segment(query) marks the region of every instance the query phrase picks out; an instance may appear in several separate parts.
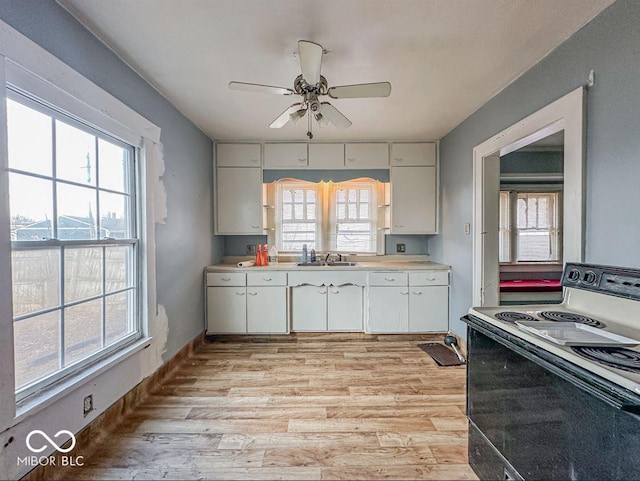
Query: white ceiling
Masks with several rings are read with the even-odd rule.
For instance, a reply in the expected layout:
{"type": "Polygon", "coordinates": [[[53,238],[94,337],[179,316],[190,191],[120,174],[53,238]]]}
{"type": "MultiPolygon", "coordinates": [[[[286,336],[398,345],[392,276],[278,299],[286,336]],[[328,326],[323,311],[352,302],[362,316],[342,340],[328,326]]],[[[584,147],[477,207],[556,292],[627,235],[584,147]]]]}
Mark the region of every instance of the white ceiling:
{"type": "Polygon", "coordinates": [[[438,140],[614,1],[611,0],[177,0],[57,0],[62,5],[214,140],[306,140],[306,121],[272,130],[267,126],[298,97],[272,96],[267,94],[232,91],[227,86],[231,80],[289,87],[300,72],[296,51],[299,38],[316,42],[329,51],[323,58],[322,72],[330,86],[390,80],[393,89],[390,98],[329,100],[354,123],[347,129],[313,127],[315,140],[438,140]]]}

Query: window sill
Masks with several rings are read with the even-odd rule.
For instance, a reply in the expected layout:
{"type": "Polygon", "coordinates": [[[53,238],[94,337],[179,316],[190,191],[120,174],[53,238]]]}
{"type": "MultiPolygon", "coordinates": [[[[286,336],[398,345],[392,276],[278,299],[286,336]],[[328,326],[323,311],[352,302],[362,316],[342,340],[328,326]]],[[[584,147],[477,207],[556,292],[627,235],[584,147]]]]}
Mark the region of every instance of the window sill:
{"type": "Polygon", "coordinates": [[[58,401],[75,389],[88,382],[112,368],[116,365],[134,355],[144,349],[150,346],[152,339],[151,337],[146,337],[136,341],[120,350],[114,353],[110,356],[83,369],[79,372],[62,379],[56,383],[38,393],[28,397],[16,404],[16,415],[11,424],[11,426],[18,424],[33,415],[58,401]]]}

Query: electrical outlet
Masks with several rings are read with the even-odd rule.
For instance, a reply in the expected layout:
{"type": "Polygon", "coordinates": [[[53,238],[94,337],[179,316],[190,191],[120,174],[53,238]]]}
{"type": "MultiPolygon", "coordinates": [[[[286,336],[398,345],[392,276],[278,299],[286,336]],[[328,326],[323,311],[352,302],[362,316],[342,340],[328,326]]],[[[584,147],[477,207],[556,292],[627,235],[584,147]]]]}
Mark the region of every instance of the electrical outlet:
{"type": "Polygon", "coordinates": [[[470,234],[470,223],[465,223],[464,230],[465,234],[468,235],[470,234]]]}
{"type": "Polygon", "coordinates": [[[246,254],[249,255],[255,255],[256,253],[256,245],[246,245],[246,254]]]}
{"type": "Polygon", "coordinates": [[[400,244],[396,244],[396,248],[398,253],[404,253],[406,250],[405,244],[403,243],[398,243],[400,244]]]}
{"type": "Polygon", "coordinates": [[[83,412],[84,416],[87,416],[94,409],[93,404],[93,395],[91,394],[84,398],[83,407],[83,412]]]}

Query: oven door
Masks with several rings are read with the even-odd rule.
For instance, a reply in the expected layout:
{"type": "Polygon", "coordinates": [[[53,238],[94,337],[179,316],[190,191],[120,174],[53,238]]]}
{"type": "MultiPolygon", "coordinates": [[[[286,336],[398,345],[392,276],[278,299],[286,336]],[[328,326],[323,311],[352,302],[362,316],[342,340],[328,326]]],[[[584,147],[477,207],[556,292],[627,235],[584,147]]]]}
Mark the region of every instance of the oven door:
{"type": "Polygon", "coordinates": [[[481,479],[504,479],[505,471],[517,478],[549,480],[638,479],[640,475],[640,418],[637,414],[640,398],[548,352],[473,316],[462,319],[468,324],[467,411],[470,422],[469,458],[471,465],[481,479]]]}

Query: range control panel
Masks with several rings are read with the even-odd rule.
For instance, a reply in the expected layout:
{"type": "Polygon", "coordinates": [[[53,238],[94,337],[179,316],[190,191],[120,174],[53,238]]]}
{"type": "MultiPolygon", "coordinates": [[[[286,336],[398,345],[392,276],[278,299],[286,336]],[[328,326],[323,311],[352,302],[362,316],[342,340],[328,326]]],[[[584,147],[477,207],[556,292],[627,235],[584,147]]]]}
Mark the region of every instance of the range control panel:
{"type": "Polygon", "coordinates": [[[583,289],[631,299],[640,300],[640,269],[634,269],[600,265],[573,263],[567,263],[564,270],[562,278],[562,286],[583,289]]]}

